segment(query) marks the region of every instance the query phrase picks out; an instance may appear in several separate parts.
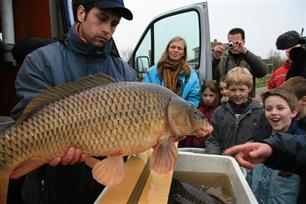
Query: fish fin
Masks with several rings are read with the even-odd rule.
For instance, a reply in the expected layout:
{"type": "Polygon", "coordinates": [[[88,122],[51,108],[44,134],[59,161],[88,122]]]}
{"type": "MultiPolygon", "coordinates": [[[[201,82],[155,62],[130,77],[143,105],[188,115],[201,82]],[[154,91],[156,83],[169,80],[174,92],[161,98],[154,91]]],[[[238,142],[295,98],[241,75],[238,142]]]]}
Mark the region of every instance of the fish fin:
{"type": "Polygon", "coordinates": [[[10,174],[10,178],[13,179],[17,179],[27,174],[33,170],[39,167],[48,162],[48,160],[42,159],[40,158],[42,157],[35,157],[24,161],[16,167],[13,171],[14,172],[10,174]]]}
{"type": "Polygon", "coordinates": [[[155,172],[160,173],[165,173],[169,172],[174,169],[176,162],[177,156],[178,154],[177,149],[173,141],[170,141],[170,137],[167,142],[163,142],[159,144],[155,147],[153,152],[150,158],[150,161],[151,167],[155,172]]]}
{"type": "Polygon", "coordinates": [[[102,185],[112,186],[118,184],[123,180],[124,176],[124,162],[122,156],[111,156],[97,163],[96,164],[92,170],[92,173],[95,180],[99,183],[104,184],[102,185]]]}
{"type": "Polygon", "coordinates": [[[0,171],[0,204],[6,204],[7,200],[8,187],[9,183],[9,172],[4,171],[0,171]]]}
{"type": "Polygon", "coordinates": [[[68,95],[79,92],[86,89],[92,88],[98,86],[106,85],[110,83],[116,82],[116,80],[112,78],[111,77],[101,73],[97,73],[96,75],[89,75],[78,80],[67,83],[54,87],[50,87],[39,95],[33,98],[28,104],[24,110],[22,114],[16,123],[17,125],[29,117],[43,106],[55,101],[68,95]]]}
{"type": "Polygon", "coordinates": [[[86,158],[85,163],[86,165],[92,168],[94,168],[94,167],[97,163],[101,161],[101,160],[91,157],[87,157],[89,158],[86,158]]]}

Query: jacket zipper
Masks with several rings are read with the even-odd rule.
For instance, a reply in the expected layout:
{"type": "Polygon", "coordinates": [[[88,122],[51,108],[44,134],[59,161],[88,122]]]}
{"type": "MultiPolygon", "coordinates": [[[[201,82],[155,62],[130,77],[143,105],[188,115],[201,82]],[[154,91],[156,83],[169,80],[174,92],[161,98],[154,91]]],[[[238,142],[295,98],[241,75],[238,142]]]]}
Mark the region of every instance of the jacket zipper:
{"type": "MultiPolygon", "coordinates": [[[[237,138],[237,131],[241,120],[251,113],[252,111],[251,109],[249,110],[244,114],[241,114],[240,117],[237,117],[232,111],[232,113],[236,119],[235,124],[235,128],[233,138],[233,142],[230,144],[230,142],[228,143],[232,146],[235,144],[236,144],[237,140],[236,142],[237,138]]],[[[226,146],[229,147],[231,146],[226,146]]]]}

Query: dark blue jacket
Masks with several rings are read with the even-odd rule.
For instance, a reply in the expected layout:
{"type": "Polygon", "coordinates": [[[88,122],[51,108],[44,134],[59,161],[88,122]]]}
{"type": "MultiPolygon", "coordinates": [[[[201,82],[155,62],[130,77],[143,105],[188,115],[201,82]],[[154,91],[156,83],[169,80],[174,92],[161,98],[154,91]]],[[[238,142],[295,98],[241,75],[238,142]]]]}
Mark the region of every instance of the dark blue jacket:
{"type": "Polygon", "coordinates": [[[59,41],[40,48],[27,55],[18,73],[16,80],[16,90],[20,100],[13,110],[11,114],[14,118],[18,117],[20,113],[26,105],[33,97],[38,95],[49,87],[59,85],[79,79],[90,74],[94,74],[100,72],[111,76],[119,81],[136,81],[136,72],[127,64],[121,58],[111,55],[113,45],[112,41],[104,46],[103,48],[98,48],[81,41],[72,28],[62,42],[59,41]]]}
{"type": "MultiPolygon", "coordinates": [[[[56,86],[79,79],[87,75],[100,72],[111,76],[119,81],[136,81],[136,72],[127,64],[118,57],[111,55],[113,45],[111,41],[102,48],[98,48],[85,43],[75,34],[72,28],[68,34],[62,42],[56,42],[40,48],[27,55],[17,76],[16,83],[17,94],[20,98],[19,102],[14,108],[12,112],[12,116],[18,117],[28,102],[34,97],[38,95],[49,87],[56,86]]],[[[37,170],[26,175],[22,190],[22,194],[24,203],[33,204],[69,204],[73,203],[92,204],[101,192],[103,190],[103,186],[99,184],[92,178],[91,169],[83,163],[77,163],[79,164],[53,167],[46,165],[37,170]]]]}
{"type": "MultiPolygon", "coordinates": [[[[272,147],[272,155],[263,163],[267,166],[274,169],[278,169],[298,174],[302,177],[302,181],[298,201],[299,204],[306,204],[306,135],[295,135],[284,133],[278,133],[271,137],[262,141],[268,144],[272,147]]],[[[305,117],[304,120],[305,122],[305,117]]]]}
{"type": "MultiPolygon", "coordinates": [[[[256,167],[249,172],[247,178],[249,184],[254,194],[257,199],[259,204],[272,204],[285,203],[283,204],[292,203],[297,203],[299,192],[301,185],[301,178],[299,175],[283,171],[278,170],[274,170],[270,168],[263,164],[257,164],[256,167]]],[[[275,137],[272,134],[272,130],[270,126],[265,127],[260,129],[255,135],[253,139],[254,141],[258,141],[272,137],[275,137]]],[[[292,137],[295,135],[304,135],[305,131],[299,128],[297,121],[293,121],[288,129],[287,133],[293,134],[292,137]]]]}
{"type": "Polygon", "coordinates": [[[306,176],[306,135],[295,135],[283,133],[277,133],[273,137],[266,139],[262,141],[268,144],[272,147],[273,152],[271,156],[264,163],[271,168],[278,169],[295,173],[306,176]]]}

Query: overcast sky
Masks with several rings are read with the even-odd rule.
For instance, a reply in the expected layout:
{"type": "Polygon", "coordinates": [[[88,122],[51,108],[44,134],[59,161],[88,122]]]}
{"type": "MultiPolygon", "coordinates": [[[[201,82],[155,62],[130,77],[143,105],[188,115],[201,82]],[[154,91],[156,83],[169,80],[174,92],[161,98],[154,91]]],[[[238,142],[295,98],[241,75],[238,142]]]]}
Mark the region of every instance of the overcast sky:
{"type": "MultiPolygon", "coordinates": [[[[217,39],[223,42],[227,42],[227,34],[230,29],[234,27],[240,27],[244,29],[246,34],[246,47],[258,55],[264,58],[268,57],[271,49],[276,50],[275,45],[276,38],[281,34],[289,30],[295,30],[300,33],[302,28],[305,28],[304,35],[306,35],[306,0],[208,0],[208,6],[210,30],[210,40],[217,39]]],[[[114,35],[119,51],[122,52],[133,49],[147,25],[156,16],[167,11],[203,1],[195,0],[124,0],[125,6],[133,12],[134,18],[132,21],[122,19],[114,35]]]]}

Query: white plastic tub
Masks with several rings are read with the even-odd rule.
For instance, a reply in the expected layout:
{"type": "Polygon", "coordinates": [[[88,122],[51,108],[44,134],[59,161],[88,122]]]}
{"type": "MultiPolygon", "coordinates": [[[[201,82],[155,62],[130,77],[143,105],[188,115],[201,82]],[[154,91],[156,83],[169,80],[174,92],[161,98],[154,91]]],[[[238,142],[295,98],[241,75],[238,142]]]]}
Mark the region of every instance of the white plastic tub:
{"type": "Polygon", "coordinates": [[[258,203],[255,197],[245,179],[242,173],[238,164],[234,158],[228,156],[224,156],[203,154],[188,152],[179,151],[179,155],[175,170],[176,171],[195,172],[199,172],[204,173],[202,172],[213,173],[220,173],[228,175],[230,179],[235,196],[238,204],[256,204],[258,203]]]}
{"type": "Polygon", "coordinates": [[[203,148],[198,148],[186,147],[182,147],[184,148],[179,148],[178,151],[181,152],[189,152],[203,154],[205,153],[205,149],[203,148]]]}

